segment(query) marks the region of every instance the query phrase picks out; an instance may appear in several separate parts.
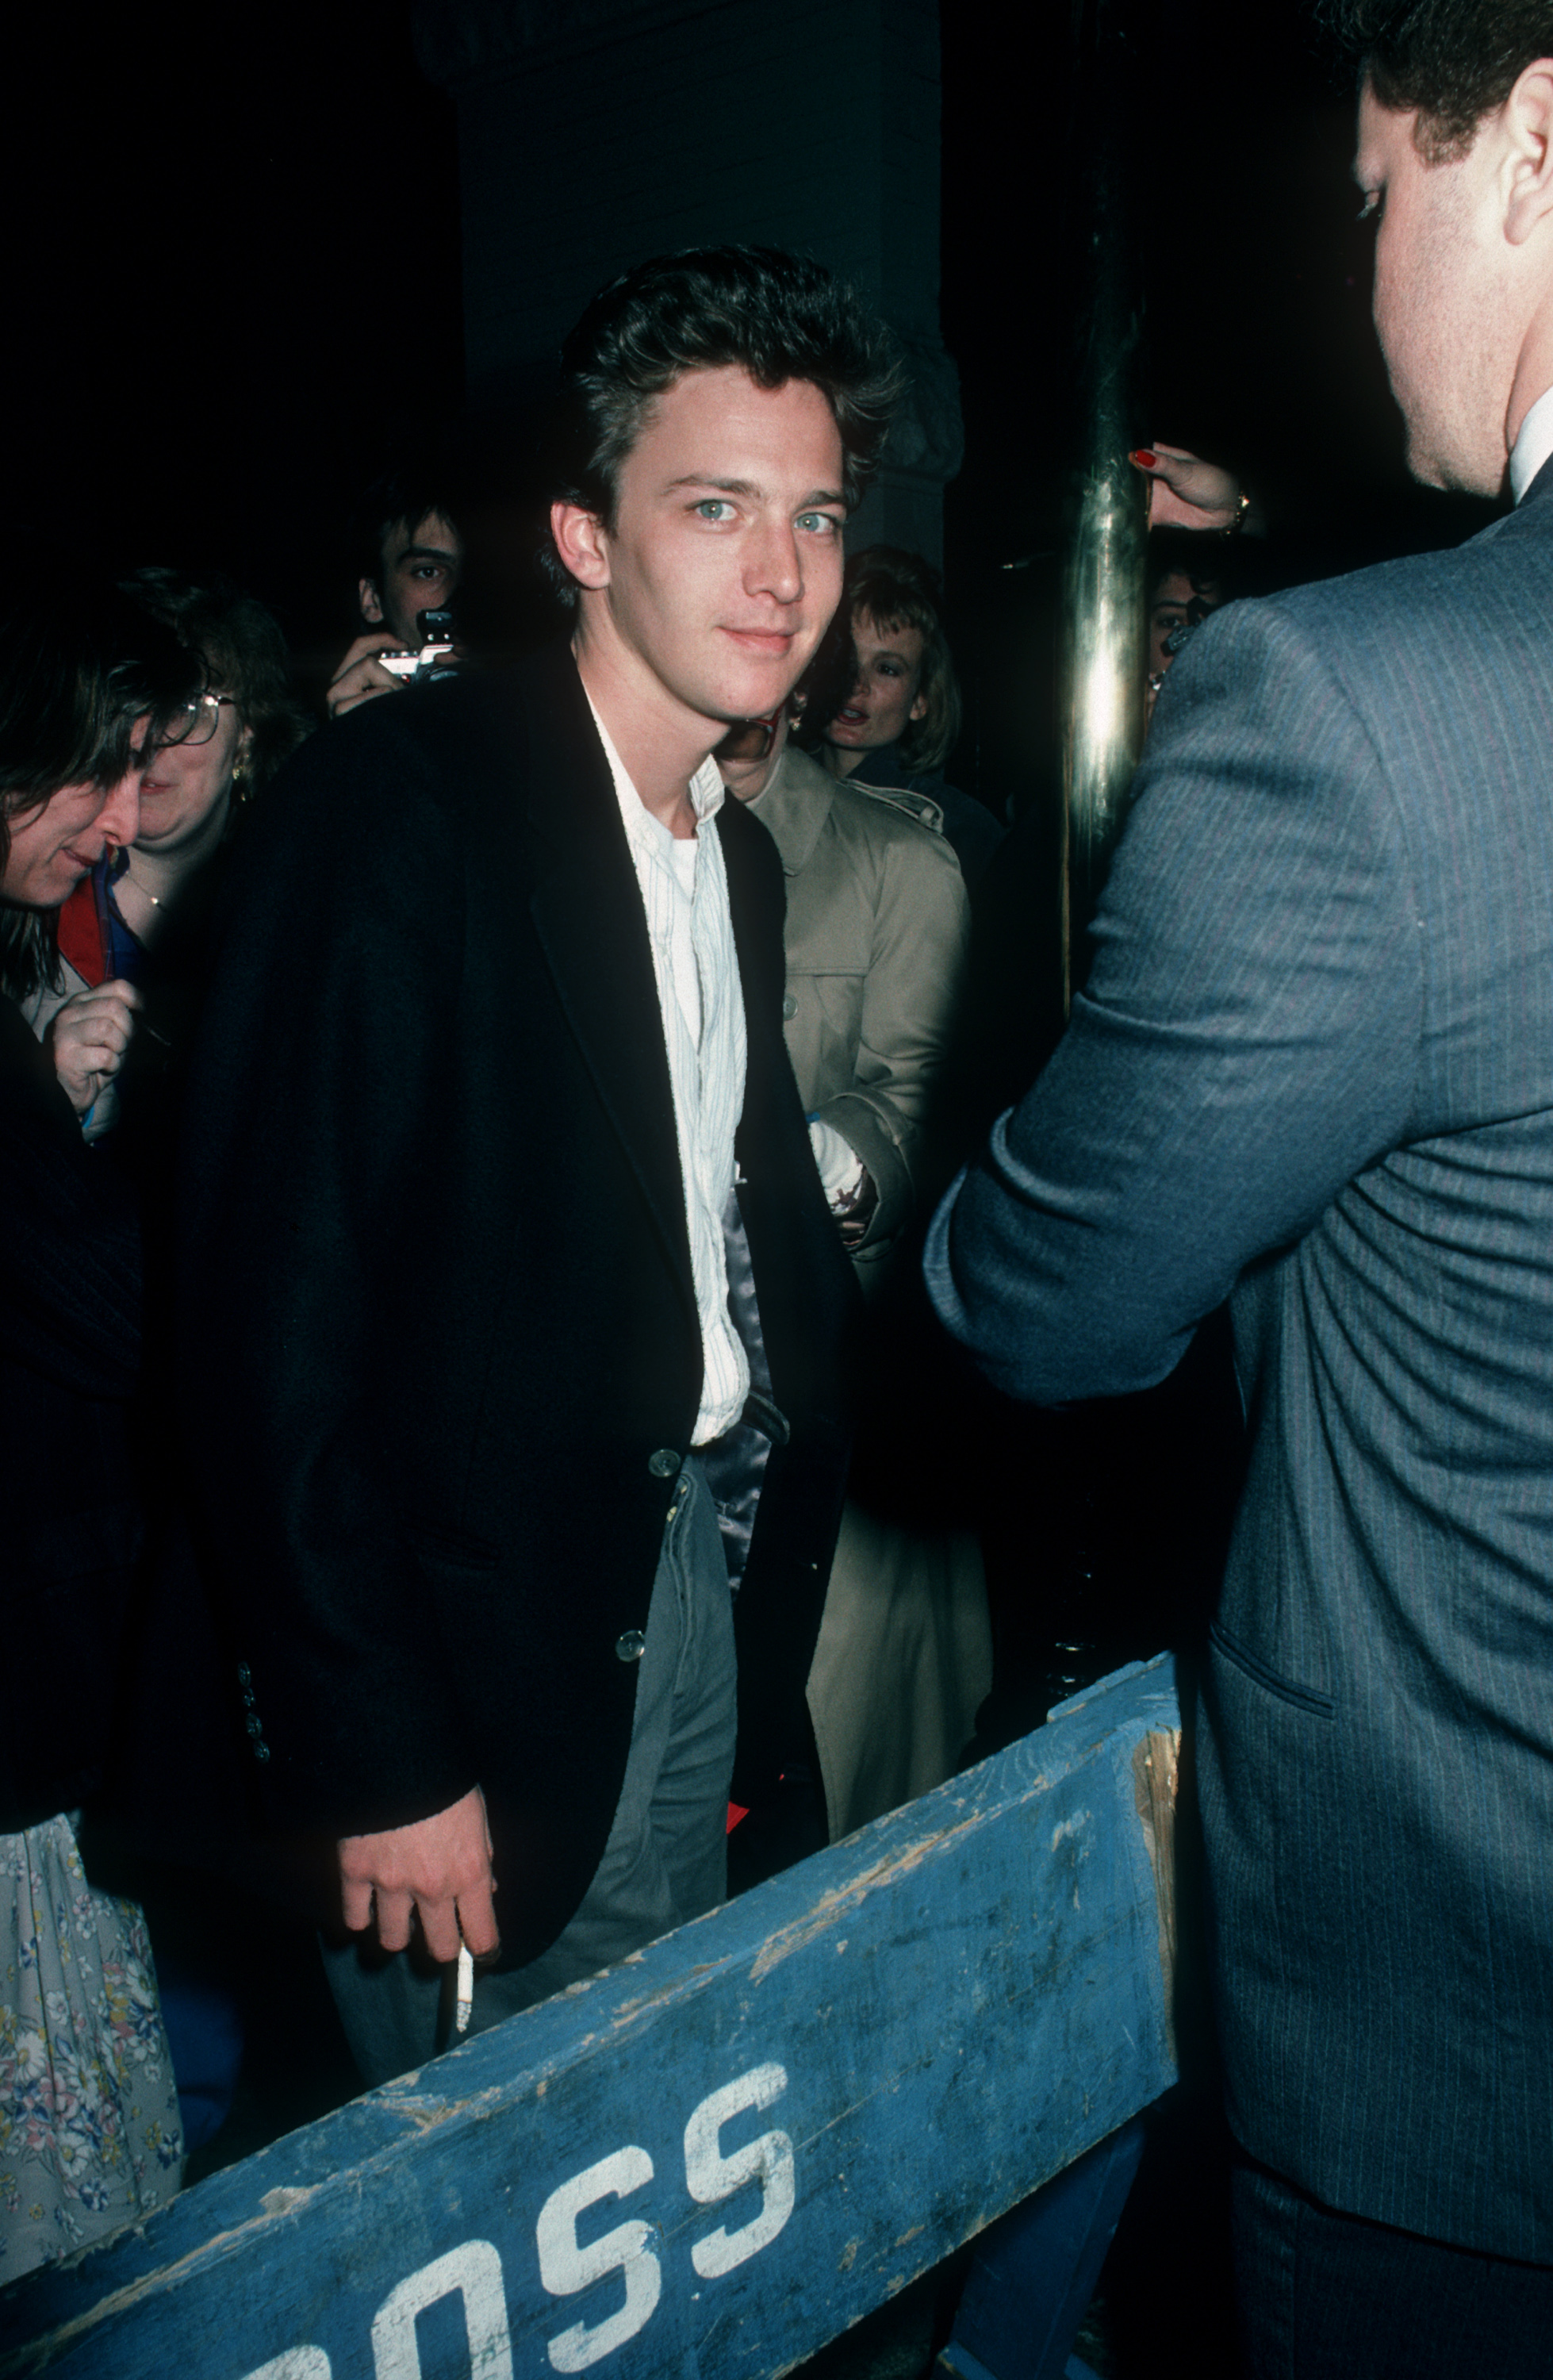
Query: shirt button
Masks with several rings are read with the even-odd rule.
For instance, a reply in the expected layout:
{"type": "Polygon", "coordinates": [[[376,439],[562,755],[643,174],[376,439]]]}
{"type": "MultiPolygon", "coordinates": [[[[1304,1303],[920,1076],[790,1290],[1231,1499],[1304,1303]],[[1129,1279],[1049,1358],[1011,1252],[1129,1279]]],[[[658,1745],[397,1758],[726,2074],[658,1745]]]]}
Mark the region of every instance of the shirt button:
{"type": "Polygon", "coordinates": [[[650,1475],[661,1479],[676,1476],[681,1467],[681,1458],[673,1450],[659,1449],[650,1455],[648,1465],[650,1475]]]}
{"type": "Polygon", "coordinates": [[[798,1003],[795,995],[789,993],[784,996],[783,1003],[783,1014],[784,1019],[791,1019],[796,1014],[798,1003]]]}
{"type": "Polygon", "coordinates": [[[627,1664],[639,1660],[645,1652],[646,1641],[645,1634],[639,1630],[630,1630],[624,1633],[617,1638],[614,1648],[617,1659],[627,1664]]]}
{"type": "Polygon", "coordinates": [[[239,1662],[237,1670],[237,1681],[241,1688],[248,1689],[251,1684],[251,1673],[248,1664],[239,1662]]]}
{"type": "Polygon", "coordinates": [[[250,1739],[257,1743],[262,1733],[261,1723],[255,1712],[250,1711],[246,1720],[246,1730],[250,1739]]]}

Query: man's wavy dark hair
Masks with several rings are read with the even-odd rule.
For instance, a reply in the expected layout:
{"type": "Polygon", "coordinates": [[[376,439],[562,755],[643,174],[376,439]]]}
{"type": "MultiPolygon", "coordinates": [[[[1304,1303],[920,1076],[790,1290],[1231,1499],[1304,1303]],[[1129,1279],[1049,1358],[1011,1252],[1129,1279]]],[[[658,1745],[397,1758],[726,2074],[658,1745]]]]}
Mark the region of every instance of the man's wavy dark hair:
{"type": "MultiPolygon", "coordinates": [[[[576,504],[613,526],[620,467],[641,433],[653,403],[689,370],[738,366],[765,390],[800,380],[819,387],[831,405],[843,444],[843,501],[855,510],[875,472],[904,381],[892,341],[853,292],[815,261],[763,247],[724,246],[652,258],[621,275],[593,299],[563,346],[561,386],[547,455],[547,501],[576,504]]],[[[574,601],[576,585],[548,537],[541,557],[556,591],[574,601]]]]}
{"type": "Polygon", "coordinates": [[[1446,164],[1465,155],[1484,117],[1503,105],[1523,71],[1539,58],[1553,57],[1553,0],[1325,0],[1321,14],[1344,48],[1356,61],[1381,105],[1398,111],[1418,111],[1417,146],[1430,164],[1446,164]]]}

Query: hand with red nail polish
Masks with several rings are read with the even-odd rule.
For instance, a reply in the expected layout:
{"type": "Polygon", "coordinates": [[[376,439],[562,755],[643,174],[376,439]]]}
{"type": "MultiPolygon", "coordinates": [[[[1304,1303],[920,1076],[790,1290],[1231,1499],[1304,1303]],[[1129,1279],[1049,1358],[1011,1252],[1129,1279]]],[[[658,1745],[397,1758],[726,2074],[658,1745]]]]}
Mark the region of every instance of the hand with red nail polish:
{"type": "Polygon", "coordinates": [[[1198,530],[1223,530],[1235,525],[1241,513],[1241,486],[1234,474],[1205,461],[1185,450],[1174,449],[1156,440],[1153,445],[1132,451],[1128,459],[1149,479],[1149,523],[1151,527],[1179,527],[1198,530]]]}

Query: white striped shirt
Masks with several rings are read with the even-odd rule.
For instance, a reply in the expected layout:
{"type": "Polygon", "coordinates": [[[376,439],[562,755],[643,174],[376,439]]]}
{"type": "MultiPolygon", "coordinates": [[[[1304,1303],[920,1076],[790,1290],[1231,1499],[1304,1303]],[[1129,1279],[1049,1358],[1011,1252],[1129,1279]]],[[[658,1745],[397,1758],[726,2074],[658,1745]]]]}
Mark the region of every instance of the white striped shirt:
{"type": "MultiPolygon", "coordinates": [[[[703,1382],[692,1444],[699,1447],[723,1433],[740,1415],[749,1388],[748,1359],[730,1317],[722,1220],[734,1179],[734,1136],[743,1107],[746,1053],[745,1019],[722,852],[715,831],[680,841],[644,807],[595,708],[592,712],[611,771],[646,917],[669,1066],[694,1283],[703,1344],[703,1382]]],[[[721,776],[710,757],[690,779],[688,792],[699,828],[707,828],[725,796],[721,776]]]]}

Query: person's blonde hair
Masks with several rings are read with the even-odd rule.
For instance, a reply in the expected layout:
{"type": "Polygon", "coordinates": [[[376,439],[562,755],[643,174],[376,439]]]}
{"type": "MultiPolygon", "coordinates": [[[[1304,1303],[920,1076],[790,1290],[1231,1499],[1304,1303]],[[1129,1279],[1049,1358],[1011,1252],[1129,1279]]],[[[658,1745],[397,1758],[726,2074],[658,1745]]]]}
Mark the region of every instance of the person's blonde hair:
{"type": "Polygon", "coordinates": [[[903,770],[928,775],[940,770],[959,737],[962,710],[957,680],[940,617],[941,595],[937,573],[924,556],[904,549],[878,544],[850,558],[844,577],[843,614],[851,623],[863,613],[884,631],[914,627],[923,638],[918,694],[925,701],[923,716],[907,723],[897,747],[903,770]]]}

